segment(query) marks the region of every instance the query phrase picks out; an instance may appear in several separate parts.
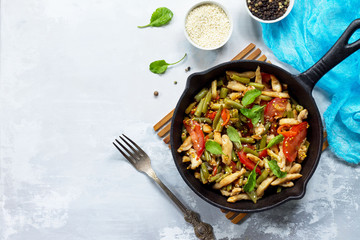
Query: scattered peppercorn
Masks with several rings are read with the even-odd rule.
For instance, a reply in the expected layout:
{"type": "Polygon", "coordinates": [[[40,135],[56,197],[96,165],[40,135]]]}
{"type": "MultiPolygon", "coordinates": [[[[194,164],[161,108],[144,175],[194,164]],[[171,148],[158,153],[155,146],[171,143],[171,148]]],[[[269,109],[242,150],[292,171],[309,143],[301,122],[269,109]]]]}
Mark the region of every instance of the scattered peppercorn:
{"type": "Polygon", "coordinates": [[[175,86],[177,83],[177,81],[174,81],[175,86]]]}
{"type": "Polygon", "coordinates": [[[253,15],[261,19],[266,20],[274,20],[284,15],[287,10],[289,3],[290,0],[247,0],[247,4],[250,11],[253,15]]]}
{"type": "Polygon", "coordinates": [[[185,72],[191,71],[189,70],[191,69],[189,65],[185,70],[185,72]]]}
{"type": "Polygon", "coordinates": [[[154,96],[158,96],[159,94],[159,92],[158,91],[154,91],[154,96]]]}

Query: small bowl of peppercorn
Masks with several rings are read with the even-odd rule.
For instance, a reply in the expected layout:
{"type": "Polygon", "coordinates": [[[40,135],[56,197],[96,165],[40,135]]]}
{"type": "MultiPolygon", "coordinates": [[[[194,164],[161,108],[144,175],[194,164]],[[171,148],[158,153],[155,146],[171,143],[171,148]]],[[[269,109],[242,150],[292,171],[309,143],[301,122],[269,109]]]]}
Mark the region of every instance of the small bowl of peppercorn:
{"type": "Polygon", "coordinates": [[[260,22],[265,23],[274,23],[280,21],[286,17],[291,11],[294,5],[294,0],[244,0],[245,4],[246,4],[246,8],[249,13],[251,17],[260,22]]]}

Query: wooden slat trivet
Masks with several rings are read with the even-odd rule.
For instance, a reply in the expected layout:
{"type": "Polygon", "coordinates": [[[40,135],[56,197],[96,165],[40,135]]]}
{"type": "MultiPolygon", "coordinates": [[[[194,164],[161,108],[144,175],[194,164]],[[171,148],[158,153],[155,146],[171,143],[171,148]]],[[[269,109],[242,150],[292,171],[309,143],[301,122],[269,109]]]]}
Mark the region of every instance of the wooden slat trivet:
{"type": "MultiPolygon", "coordinates": [[[[170,146],[169,141],[170,141],[170,137],[171,119],[174,113],[174,109],[170,112],[157,123],[153,127],[155,132],[157,132],[158,136],[162,138],[164,142],[170,146]]],[[[242,59],[251,60],[266,61],[267,57],[264,55],[260,56],[261,50],[257,48],[255,50],[256,44],[251,43],[237,54],[232,60],[240,60],[242,59]]],[[[247,214],[245,213],[238,213],[221,209],[220,210],[225,213],[225,217],[235,224],[239,223],[247,214]]],[[[325,139],[323,146],[323,151],[329,145],[325,139]]],[[[326,138],[326,131],[324,135],[324,138],[326,138]]]]}

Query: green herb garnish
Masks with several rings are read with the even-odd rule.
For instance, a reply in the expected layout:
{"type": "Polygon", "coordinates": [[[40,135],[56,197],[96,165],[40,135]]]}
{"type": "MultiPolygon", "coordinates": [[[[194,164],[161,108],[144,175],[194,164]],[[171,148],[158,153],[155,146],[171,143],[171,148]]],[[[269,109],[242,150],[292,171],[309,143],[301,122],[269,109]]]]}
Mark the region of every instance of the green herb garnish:
{"type": "Polygon", "coordinates": [[[224,154],[222,150],[222,148],[220,144],[214,141],[207,141],[205,145],[206,150],[213,154],[224,154]]]}
{"type": "Polygon", "coordinates": [[[248,118],[250,118],[252,122],[253,125],[256,125],[260,120],[263,113],[263,109],[265,108],[265,104],[264,106],[254,105],[252,109],[250,109],[244,108],[240,109],[241,113],[248,118]]]}
{"type": "Polygon", "coordinates": [[[253,191],[256,185],[256,169],[258,164],[258,162],[252,171],[251,171],[249,176],[248,177],[246,184],[244,186],[244,191],[248,193],[253,191]]]}
{"type": "Polygon", "coordinates": [[[227,134],[230,140],[236,143],[237,143],[241,144],[240,135],[236,129],[234,127],[230,126],[227,129],[227,134]]]}
{"type": "Polygon", "coordinates": [[[254,102],[257,97],[260,96],[262,92],[260,90],[256,89],[252,89],[252,90],[247,91],[244,95],[242,99],[242,105],[245,106],[246,106],[254,102]]]}
{"type": "Polygon", "coordinates": [[[260,151],[261,151],[265,149],[270,148],[273,146],[278,144],[284,140],[284,136],[281,134],[278,135],[271,139],[265,148],[257,150],[260,151]]]}
{"type": "Polygon", "coordinates": [[[168,63],[164,60],[158,60],[151,63],[149,67],[150,71],[157,74],[162,74],[167,70],[168,66],[177,64],[185,58],[187,54],[185,53],[184,57],[178,61],[174,63],[168,63]]]}
{"type": "Polygon", "coordinates": [[[169,9],[165,7],[159,7],[161,8],[157,8],[153,13],[150,20],[150,23],[146,25],[142,26],[138,26],[138,28],[143,28],[151,26],[152,27],[158,27],[162,26],[166,24],[171,20],[173,16],[173,12],[169,9]]]}
{"type": "Polygon", "coordinates": [[[270,160],[272,161],[268,161],[269,166],[271,170],[274,174],[275,176],[279,178],[283,178],[286,177],[287,173],[288,172],[285,172],[281,171],[279,166],[278,165],[276,160],[270,160]]]}

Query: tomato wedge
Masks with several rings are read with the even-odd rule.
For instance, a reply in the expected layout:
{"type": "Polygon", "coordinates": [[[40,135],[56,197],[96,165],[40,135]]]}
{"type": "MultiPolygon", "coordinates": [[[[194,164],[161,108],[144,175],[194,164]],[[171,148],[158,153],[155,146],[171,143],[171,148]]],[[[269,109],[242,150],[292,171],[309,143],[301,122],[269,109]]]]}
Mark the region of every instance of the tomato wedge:
{"type": "Polygon", "coordinates": [[[198,157],[201,157],[205,149],[205,145],[204,134],[202,130],[201,129],[200,124],[196,121],[189,119],[188,120],[184,120],[184,125],[187,131],[190,135],[194,148],[196,151],[198,157]]]}
{"type": "MultiPolygon", "coordinates": [[[[236,153],[238,154],[238,155],[241,163],[245,165],[245,167],[249,169],[249,170],[253,170],[256,165],[256,164],[247,158],[246,153],[242,150],[236,153]]],[[[256,167],[256,174],[257,172],[260,176],[261,175],[261,171],[259,167],[256,167]]]]}
{"type": "Polygon", "coordinates": [[[266,106],[264,112],[264,116],[267,120],[272,121],[273,121],[275,117],[279,116],[280,117],[283,115],[286,110],[286,105],[287,107],[288,100],[284,98],[275,98],[269,102],[266,106]]]}
{"type": "Polygon", "coordinates": [[[224,108],[221,113],[221,116],[223,120],[222,126],[224,126],[229,122],[230,118],[230,112],[229,110],[224,108]]]}
{"type": "Polygon", "coordinates": [[[303,142],[306,137],[307,133],[308,123],[305,121],[297,125],[292,126],[289,131],[293,133],[297,133],[293,136],[289,136],[285,138],[283,142],[283,151],[286,158],[289,162],[293,162],[296,158],[297,156],[297,152],[299,148],[301,143],[303,142]]]}
{"type": "Polygon", "coordinates": [[[214,119],[217,113],[217,111],[212,111],[214,112],[208,112],[206,115],[206,117],[210,118],[212,121],[214,119]]]}
{"type": "Polygon", "coordinates": [[[266,157],[267,155],[268,157],[267,149],[262,150],[259,154],[259,158],[262,159],[266,157]]]}

